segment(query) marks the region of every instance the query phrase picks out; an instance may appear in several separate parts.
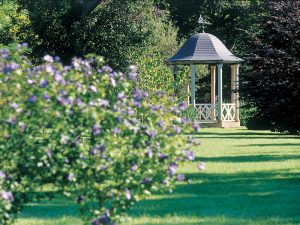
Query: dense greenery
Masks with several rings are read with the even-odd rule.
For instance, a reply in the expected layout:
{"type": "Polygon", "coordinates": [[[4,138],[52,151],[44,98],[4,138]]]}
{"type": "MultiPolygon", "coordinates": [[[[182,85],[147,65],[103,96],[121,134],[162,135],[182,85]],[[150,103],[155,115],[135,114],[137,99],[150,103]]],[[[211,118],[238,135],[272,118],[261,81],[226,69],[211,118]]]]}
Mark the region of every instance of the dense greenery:
{"type": "Polygon", "coordinates": [[[184,118],[172,122],[171,119],[185,109],[185,103],[176,104],[174,100],[161,93],[159,98],[167,98],[170,107],[166,108],[161,105],[149,104],[147,92],[137,88],[131,89],[137,78],[137,68],[131,65],[127,74],[115,72],[108,66],[103,66],[103,58],[90,56],[85,59],[73,58],[71,66],[64,66],[57,57],[45,56],[43,65],[33,66],[23,54],[27,47],[18,45],[13,53],[6,49],[0,50],[0,95],[1,99],[0,142],[0,224],[10,223],[14,214],[19,211],[23,204],[37,197],[34,193],[38,190],[42,190],[47,183],[51,188],[76,199],[81,208],[81,215],[87,222],[94,218],[93,224],[113,224],[113,221],[121,221],[123,215],[132,204],[140,198],[153,192],[172,189],[172,183],[176,180],[184,181],[184,175],[175,173],[181,162],[194,159],[194,154],[190,149],[194,141],[181,133],[199,129],[197,125],[193,125],[184,118]]]}
{"type": "Polygon", "coordinates": [[[246,43],[252,56],[249,58],[250,70],[245,71],[243,94],[245,100],[248,108],[255,108],[256,112],[250,117],[250,126],[257,120],[257,124],[262,124],[263,120],[265,125],[275,130],[282,131],[287,131],[295,133],[300,132],[300,109],[299,105],[300,99],[300,80],[299,76],[300,66],[299,62],[300,56],[300,33],[299,29],[300,23],[300,2],[289,1],[287,2],[279,2],[266,5],[270,12],[261,18],[260,29],[263,31],[257,35],[247,35],[246,43]]]}
{"type": "Polygon", "coordinates": [[[19,0],[21,6],[27,10],[33,32],[38,40],[18,38],[22,41],[28,42],[33,50],[33,56],[37,59],[46,54],[51,54],[60,56],[64,62],[69,62],[73,56],[82,56],[89,53],[92,53],[104,56],[109,64],[118,69],[124,69],[146,50],[158,46],[165,57],[177,48],[176,36],[177,32],[168,21],[168,13],[156,7],[152,0],[143,1],[139,0],[132,0],[120,1],[116,0],[108,1],[89,1],[86,3],[79,1],[68,0],[62,1],[53,1],[35,0],[27,1],[19,0]],[[94,3],[88,10],[84,6],[89,4],[88,2],[94,3]]]}

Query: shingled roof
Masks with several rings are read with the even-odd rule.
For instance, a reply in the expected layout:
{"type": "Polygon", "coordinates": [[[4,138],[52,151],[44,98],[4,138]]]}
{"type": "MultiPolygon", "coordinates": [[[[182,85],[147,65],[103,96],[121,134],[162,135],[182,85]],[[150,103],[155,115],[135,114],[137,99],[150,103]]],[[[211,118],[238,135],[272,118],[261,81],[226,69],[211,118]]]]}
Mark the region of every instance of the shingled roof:
{"type": "Polygon", "coordinates": [[[189,38],[175,55],[167,60],[168,63],[173,64],[197,64],[230,63],[238,63],[244,60],[233,55],[219,39],[213,35],[206,33],[198,33],[189,38]]]}

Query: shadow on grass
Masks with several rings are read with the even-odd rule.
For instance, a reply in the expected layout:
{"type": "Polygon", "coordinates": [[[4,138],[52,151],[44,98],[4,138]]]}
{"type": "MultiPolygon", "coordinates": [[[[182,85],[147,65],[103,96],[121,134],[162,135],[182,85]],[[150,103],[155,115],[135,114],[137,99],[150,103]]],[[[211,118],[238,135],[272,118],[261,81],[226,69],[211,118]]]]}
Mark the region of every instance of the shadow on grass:
{"type": "MultiPolygon", "coordinates": [[[[278,172],[274,171],[269,173],[241,173],[232,175],[224,174],[191,174],[187,175],[191,178],[191,183],[179,185],[173,195],[163,195],[161,199],[148,200],[138,203],[134,208],[130,214],[134,217],[146,216],[151,217],[178,216],[186,217],[209,218],[213,219],[219,217],[231,218],[233,224],[235,220],[260,220],[272,218],[293,223],[300,222],[300,174],[290,173],[283,173],[279,176],[278,172]]],[[[208,219],[206,224],[210,224],[208,219]]],[[[219,220],[219,224],[223,224],[219,220]]]]}
{"type": "Polygon", "coordinates": [[[240,139],[298,139],[300,142],[300,136],[285,134],[277,133],[273,133],[267,132],[269,133],[261,132],[253,132],[241,130],[236,130],[239,132],[228,132],[228,130],[225,131],[227,132],[209,132],[201,131],[195,135],[195,137],[202,138],[206,138],[210,139],[214,138],[219,139],[229,138],[240,139]]]}
{"type": "Polygon", "coordinates": [[[295,146],[300,147],[300,140],[299,138],[299,143],[278,143],[262,144],[253,144],[241,145],[237,145],[237,147],[256,147],[254,146],[263,147],[273,147],[280,146],[284,147],[287,146],[285,147],[290,146],[295,146]]]}
{"type": "Polygon", "coordinates": [[[213,162],[237,163],[248,162],[262,162],[273,161],[275,162],[289,160],[295,160],[300,159],[300,155],[246,155],[244,156],[234,156],[214,157],[196,157],[196,161],[213,162]]]}
{"type": "Polygon", "coordinates": [[[59,194],[56,194],[54,199],[50,200],[43,200],[40,202],[28,204],[21,213],[20,218],[24,219],[25,218],[33,218],[52,219],[56,219],[61,218],[67,216],[73,216],[77,217],[79,214],[79,209],[75,202],[75,200],[73,201],[59,194]]]}

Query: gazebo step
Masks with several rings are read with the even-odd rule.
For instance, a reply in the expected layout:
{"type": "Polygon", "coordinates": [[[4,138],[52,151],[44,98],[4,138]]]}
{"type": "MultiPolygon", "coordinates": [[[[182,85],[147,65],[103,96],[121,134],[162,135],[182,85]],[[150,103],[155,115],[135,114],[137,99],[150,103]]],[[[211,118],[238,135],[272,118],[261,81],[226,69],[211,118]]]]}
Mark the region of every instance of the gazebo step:
{"type": "Polygon", "coordinates": [[[222,128],[236,128],[240,127],[240,122],[234,121],[217,121],[219,122],[211,123],[202,123],[200,122],[203,127],[207,127],[222,128]]]}

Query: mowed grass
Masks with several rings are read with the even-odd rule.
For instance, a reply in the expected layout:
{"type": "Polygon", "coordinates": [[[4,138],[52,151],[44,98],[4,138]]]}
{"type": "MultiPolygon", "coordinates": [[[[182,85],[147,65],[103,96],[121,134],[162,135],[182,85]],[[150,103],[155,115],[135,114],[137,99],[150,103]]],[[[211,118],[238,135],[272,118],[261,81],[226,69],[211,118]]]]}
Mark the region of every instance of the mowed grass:
{"type": "MultiPolygon", "coordinates": [[[[210,224],[214,225],[223,224],[260,224],[264,225],[273,224],[300,224],[300,136],[284,135],[267,131],[250,131],[242,128],[238,129],[210,129],[203,129],[196,137],[203,144],[195,150],[197,157],[195,162],[184,165],[180,170],[185,173],[191,180],[190,184],[184,183],[178,184],[176,188],[172,194],[156,195],[138,203],[134,207],[129,213],[132,219],[123,224],[140,225],[155,225],[160,224],[183,225],[210,224]],[[202,161],[206,163],[206,170],[199,171],[196,164],[202,161]]],[[[16,224],[21,225],[73,225],[82,224],[77,215],[78,210],[74,202],[59,197],[52,201],[29,205],[24,210],[16,224]]]]}

